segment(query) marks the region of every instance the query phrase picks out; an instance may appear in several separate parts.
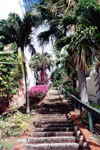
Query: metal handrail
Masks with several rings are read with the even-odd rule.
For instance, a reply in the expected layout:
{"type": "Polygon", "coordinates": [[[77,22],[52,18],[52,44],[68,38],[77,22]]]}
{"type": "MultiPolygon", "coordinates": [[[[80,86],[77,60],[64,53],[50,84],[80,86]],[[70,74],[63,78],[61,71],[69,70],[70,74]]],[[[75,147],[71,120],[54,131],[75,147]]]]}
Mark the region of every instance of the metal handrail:
{"type": "Polygon", "coordinates": [[[66,93],[73,98],[77,103],[81,104],[82,108],[83,107],[97,118],[100,119],[100,111],[94,108],[88,104],[85,103],[81,101],[76,97],[68,92],[66,93]]]}
{"type": "Polygon", "coordinates": [[[68,95],[74,99],[75,100],[74,103],[74,108],[76,108],[76,101],[79,105],[80,104],[81,107],[85,108],[88,112],[89,121],[90,131],[93,132],[93,126],[92,119],[92,115],[90,114],[92,114],[97,118],[100,120],[100,111],[96,109],[89,105],[89,102],[88,104],[83,102],[79,99],[67,91],[66,93],[66,90],[64,88],[60,87],[61,88],[61,92],[64,92],[61,94],[67,93],[67,95],[68,95]]]}

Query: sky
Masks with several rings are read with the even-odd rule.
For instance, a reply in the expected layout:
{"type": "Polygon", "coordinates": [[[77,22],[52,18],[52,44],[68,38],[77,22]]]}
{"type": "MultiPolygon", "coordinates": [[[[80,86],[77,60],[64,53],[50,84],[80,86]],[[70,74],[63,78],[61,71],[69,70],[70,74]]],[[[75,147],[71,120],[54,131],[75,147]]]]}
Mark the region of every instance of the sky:
{"type": "Polygon", "coordinates": [[[25,10],[29,10],[31,5],[31,3],[39,3],[39,0],[23,0],[24,4],[24,6],[25,10]]]}
{"type": "MultiPolygon", "coordinates": [[[[0,19],[7,19],[9,13],[12,12],[18,13],[22,18],[23,14],[23,13],[19,3],[19,0],[0,0],[0,19]]],[[[22,7],[23,5],[23,0],[20,0],[22,7]]],[[[24,7],[23,10],[25,13],[24,7]]]]}

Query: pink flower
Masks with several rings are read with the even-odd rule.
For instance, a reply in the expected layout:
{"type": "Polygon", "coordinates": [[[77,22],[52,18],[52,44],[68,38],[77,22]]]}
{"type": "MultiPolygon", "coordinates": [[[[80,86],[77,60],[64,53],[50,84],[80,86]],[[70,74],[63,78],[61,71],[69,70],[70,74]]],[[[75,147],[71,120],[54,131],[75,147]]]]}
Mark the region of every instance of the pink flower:
{"type": "Polygon", "coordinates": [[[48,87],[48,85],[39,85],[37,86],[31,87],[31,90],[30,88],[29,93],[30,97],[37,98],[44,97],[46,95],[48,87]]]}

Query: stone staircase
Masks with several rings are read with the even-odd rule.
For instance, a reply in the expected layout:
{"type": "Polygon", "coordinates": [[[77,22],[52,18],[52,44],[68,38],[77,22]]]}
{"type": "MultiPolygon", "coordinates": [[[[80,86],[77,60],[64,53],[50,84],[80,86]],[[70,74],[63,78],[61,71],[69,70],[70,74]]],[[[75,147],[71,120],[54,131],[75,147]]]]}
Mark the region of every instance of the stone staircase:
{"type": "Polygon", "coordinates": [[[85,142],[83,137],[74,122],[70,114],[69,115],[69,111],[71,111],[71,107],[70,104],[64,104],[61,99],[58,93],[58,91],[54,90],[50,90],[47,95],[47,98],[44,104],[39,116],[31,133],[30,137],[28,137],[28,140],[24,148],[24,150],[89,150],[89,149],[86,142],[85,142]]]}

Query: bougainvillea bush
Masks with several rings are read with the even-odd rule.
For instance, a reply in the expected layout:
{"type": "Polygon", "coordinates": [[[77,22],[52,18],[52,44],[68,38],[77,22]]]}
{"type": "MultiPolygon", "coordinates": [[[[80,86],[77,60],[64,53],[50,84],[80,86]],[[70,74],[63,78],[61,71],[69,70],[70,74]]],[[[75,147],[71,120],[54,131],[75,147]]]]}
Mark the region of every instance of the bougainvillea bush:
{"type": "Polygon", "coordinates": [[[48,90],[49,86],[47,85],[37,85],[39,86],[35,86],[31,87],[31,89],[29,91],[30,100],[34,102],[32,103],[42,100],[44,98],[48,90]]]}

